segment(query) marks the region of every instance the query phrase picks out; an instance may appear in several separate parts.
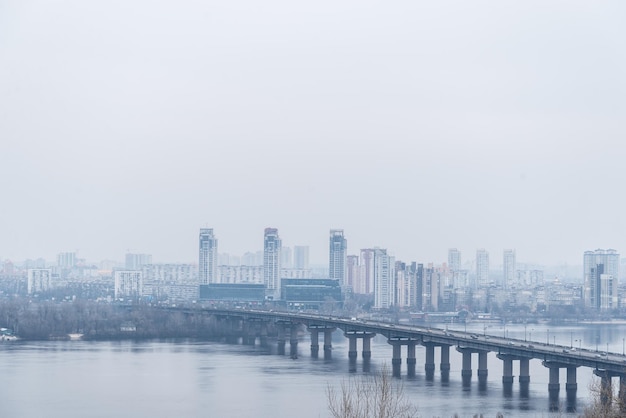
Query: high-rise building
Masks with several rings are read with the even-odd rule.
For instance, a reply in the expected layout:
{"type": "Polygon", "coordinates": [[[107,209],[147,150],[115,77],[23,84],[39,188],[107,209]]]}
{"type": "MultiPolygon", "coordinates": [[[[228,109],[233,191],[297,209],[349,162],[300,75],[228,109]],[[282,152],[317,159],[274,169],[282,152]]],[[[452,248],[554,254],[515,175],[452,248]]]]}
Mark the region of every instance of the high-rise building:
{"type": "Polygon", "coordinates": [[[74,252],[62,252],[57,255],[57,265],[62,268],[69,269],[73,269],[76,265],[76,253],[74,252]]]}
{"type": "Polygon", "coordinates": [[[114,273],[114,296],[116,299],[121,298],[138,298],[142,296],[143,290],[143,276],[141,271],[132,270],[116,270],[114,273]]]}
{"type": "Polygon", "coordinates": [[[453,272],[462,270],[461,269],[461,253],[458,249],[454,248],[452,248],[448,250],[448,268],[453,272]]]}
{"type": "Polygon", "coordinates": [[[37,268],[33,269],[32,268],[27,270],[27,290],[28,294],[32,294],[38,292],[45,291],[49,290],[52,286],[51,278],[52,276],[52,269],[41,269],[37,268]]]}
{"type": "Polygon", "coordinates": [[[361,249],[360,254],[360,268],[358,284],[353,289],[354,293],[365,294],[372,294],[374,291],[374,249],[361,249]]]}
{"type": "Polygon", "coordinates": [[[618,253],[612,249],[606,250],[598,249],[594,251],[586,251],[584,254],[584,302],[586,307],[598,310],[608,310],[617,308],[618,297],[617,292],[619,273],[620,257],[618,253]]]}
{"type": "Polygon", "coordinates": [[[128,253],[125,256],[125,270],[140,270],[143,266],[152,264],[152,255],[148,254],[128,253]]]}
{"type": "Polygon", "coordinates": [[[481,288],[487,287],[490,283],[489,276],[489,253],[484,249],[478,249],[476,255],[476,287],[481,288]]]}
{"type": "Polygon", "coordinates": [[[374,309],[387,309],[394,305],[395,305],[395,296],[396,292],[395,281],[395,261],[394,257],[388,255],[386,249],[374,248],[374,309]]]}
{"type": "Polygon", "coordinates": [[[201,228],[199,235],[199,265],[198,269],[199,277],[199,284],[206,284],[218,282],[217,270],[218,258],[218,240],[214,235],[213,228],[201,228]]]}
{"type": "Polygon", "coordinates": [[[289,247],[285,246],[281,248],[281,268],[293,268],[292,259],[292,249],[289,247]]]}
{"type": "Polygon", "coordinates": [[[514,249],[505,249],[503,255],[503,285],[504,289],[508,289],[515,283],[516,279],[516,254],[514,249]]]}
{"type": "Polygon", "coordinates": [[[267,295],[275,300],[279,298],[281,286],[280,280],[281,268],[281,241],[276,228],[266,228],[264,232],[263,278],[266,289],[267,295]]]}
{"type": "Polygon", "coordinates": [[[293,253],[293,264],[294,268],[298,269],[309,270],[309,246],[294,246],[293,253]]]}
{"type": "Polygon", "coordinates": [[[348,292],[353,293],[360,293],[358,288],[360,271],[359,268],[359,257],[355,255],[348,255],[346,258],[346,276],[345,285],[348,292]]]}
{"type": "Polygon", "coordinates": [[[330,229],[329,248],[329,279],[339,280],[340,287],[346,284],[345,283],[347,248],[347,241],[344,236],[344,231],[340,229],[330,229]]]}

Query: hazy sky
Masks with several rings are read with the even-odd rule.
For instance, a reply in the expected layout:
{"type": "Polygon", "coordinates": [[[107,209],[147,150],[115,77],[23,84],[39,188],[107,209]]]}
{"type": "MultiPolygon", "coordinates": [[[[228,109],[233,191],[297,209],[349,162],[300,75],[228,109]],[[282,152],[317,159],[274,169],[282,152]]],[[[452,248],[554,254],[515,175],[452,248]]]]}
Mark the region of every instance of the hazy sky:
{"type": "Polygon", "coordinates": [[[78,250],[87,260],[122,259],[128,249],[152,254],[155,262],[196,260],[198,228],[214,227],[221,252],[236,254],[261,249],[264,227],[277,227],[285,245],[311,245],[311,262],[327,263],[329,228],[344,228],[351,254],[365,247],[380,246],[406,261],[445,262],[448,247],[458,247],[468,261],[481,246],[490,251],[493,265],[501,262],[503,248],[516,248],[518,261],[581,264],[583,250],[611,247],[626,255],[625,181],[626,141],[626,3],[622,1],[326,1],[154,1],[50,1],[0,0],[0,259],[53,258],[58,252],[78,250]]]}

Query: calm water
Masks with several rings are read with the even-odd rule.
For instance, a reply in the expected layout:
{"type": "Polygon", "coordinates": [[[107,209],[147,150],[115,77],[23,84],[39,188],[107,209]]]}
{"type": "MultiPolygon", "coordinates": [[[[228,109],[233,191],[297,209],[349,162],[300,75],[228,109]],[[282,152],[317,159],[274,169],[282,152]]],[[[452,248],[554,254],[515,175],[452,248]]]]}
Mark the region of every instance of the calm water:
{"type": "MultiPolygon", "coordinates": [[[[258,347],[194,341],[104,342],[70,342],[0,343],[0,417],[47,417],[51,418],[118,417],[298,417],[306,418],[327,417],[325,392],[328,385],[339,385],[342,379],[364,373],[362,359],[358,359],[356,372],[351,373],[347,353],[347,342],[338,331],[333,338],[333,359],[310,358],[308,336],[303,336],[299,345],[299,358],[295,360],[258,347]]],[[[438,371],[432,383],[423,379],[424,348],[417,346],[417,376],[411,379],[403,377],[406,394],[415,402],[422,417],[459,415],[465,417],[478,413],[493,417],[498,411],[510,417],[550,417],[547,389],[548,373],[538,360],[531,360],[531,384],[528,398],[521,398],[517,382],[510,396],[503,395],[501,380],[503,363],[491,352],[489,356],[489,380],[486,390],[479,390],[476,374],[477,358],[473,358],[474,378],[471,388],[463,388],[461,382],[461,354],[451,349],[450,383],[441,383],[438,371]]],[[[597,342],[599,349],[622,353],[626,325],[605,325],[552,328],[540,325],[526,326],[526,338],[545,342],[594,348],[597,342]]],[[[372,342],[371,374],[391,360],[391,347],[382,336],[372,342]]],[[[524,326],[491,326],[475,325],[467,330],[524,339],[524,326]]],[[[589,398],[588,388],[592,378],[592,369],[578,368],[578,407],[582,408],[589,398]]],[[[561,401],[565,401],[565,371],[561,370],[561,401]]],[[[518,363],[514,361],[514,376],[519,374],[518,363]]],[[[401,371],[406,374],[406,363],[401,371]]]]}

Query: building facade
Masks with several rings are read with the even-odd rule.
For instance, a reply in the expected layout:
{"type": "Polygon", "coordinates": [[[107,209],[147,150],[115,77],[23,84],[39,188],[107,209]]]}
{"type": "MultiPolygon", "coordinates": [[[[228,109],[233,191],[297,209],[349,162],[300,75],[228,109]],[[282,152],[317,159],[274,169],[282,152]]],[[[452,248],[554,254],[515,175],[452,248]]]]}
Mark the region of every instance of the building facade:
{"type": "Polygon", "coordinates": [[[114,273],[114,291],[115,299],[122,298],[140,298],[143,294],[143,276],[141,271],[131,270],[116,270],[114,273]]]}
{"type": "Polygon", "coordinates": [[[218,240],[214,235],[213,228],[201,228],[199,235],[199,265],[198,269],[199,275],[199,284],[206,284],[218,282],[217,270],[218,258],[218,240]]]}
{"type": "Polygon", "coordinates": [[[280,298],[281,251],[282,243],[276,228],[266,228],[264,232],[263,272],[263,282],[265,286],[268,297],[275,300],[280,298]]]}
{"type": "Polygon", "coordinates": [[[388,255],[386,249],[375,248],[373,260],[374,266],[373,270],[374,276],[374,309],[387,309],[393,306],[395,303],[396,288],[395,283],[395,261],[394,257],[388,255]]]}
{"type": "Polygon", "coordinates": [[[503,285],[504,289],[508,289],[513,286],[516,281],[516,254],[514,249],[505,249],[503,253],[503,285]]]}
{"type": "Polygon", "coordinates": [[[28,294],[31,294],[44,291],[51,289],[52,285],[52,269],[27,269],[27,290],[28,294]]]}
{"type": "Polygon", "coordinates": [[[618,298],[617,292],[619,275],[620,257],[618,253],[612,249],[605,250],[601,249],[593,251],[586,251],[584,254],[583,266],[584,272],[584,286],[583,291],[584,303],[587,308],[598,310],[608,310],[618,308],[617,304],[618,298]]]}
{"type": "Polygon", "coordinates": [[[488,287],[490,283],[489,272],[489,253],[484,249],[478,249],[476,255],[476,287],[481,288],[488,287]]]}
{"type": "Polygon", "coordinates": [[[334,280],[339,280],[340,286],[344,286],[345,282],[347,249],[347,241],[344,236],[344,231],[340,229],[330,229],[329,246],[329,279],[334,280]]]}

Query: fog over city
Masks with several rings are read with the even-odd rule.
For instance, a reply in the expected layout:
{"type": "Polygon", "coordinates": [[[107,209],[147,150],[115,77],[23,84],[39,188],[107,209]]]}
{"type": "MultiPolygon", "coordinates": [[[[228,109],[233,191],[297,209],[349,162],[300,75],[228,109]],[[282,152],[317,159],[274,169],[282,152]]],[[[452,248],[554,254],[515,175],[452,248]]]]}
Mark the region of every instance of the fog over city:
{"type": "Polygon", "coordinates": [[[285,245],[310,245],[312,263],[327,264],[329,228],[344,228],[350,254],[367,247],[385,247],[399,259],[444,262],[449,247],[458,247],[469,260],[479,247],[491,251],[498,263],[503,248],[516,248],[518,262],[582,264],[583,251],[608,247],[626,253],[623,181],[626,152],[626,48],[625,3],[617,1],[471,1],[319,1],[306,3],[285,1],[121,1],[89,2],[0,1],[0,183],[3,195],[0,211],[0,259],[45,258],[52,261],[59,251],[75,251],[88,260],[121,259],[128,249],[152,254],[155,261],[197,261],[199,227],[214,228],[222,252],[241,254],[262,249],[264,227],[277,227],[285,245]]]}

